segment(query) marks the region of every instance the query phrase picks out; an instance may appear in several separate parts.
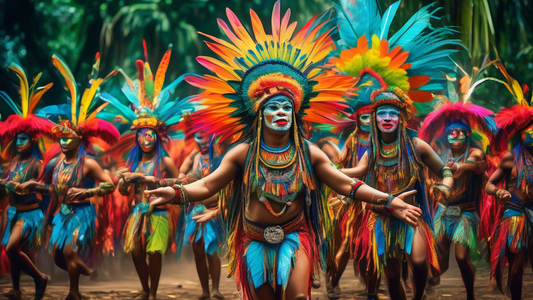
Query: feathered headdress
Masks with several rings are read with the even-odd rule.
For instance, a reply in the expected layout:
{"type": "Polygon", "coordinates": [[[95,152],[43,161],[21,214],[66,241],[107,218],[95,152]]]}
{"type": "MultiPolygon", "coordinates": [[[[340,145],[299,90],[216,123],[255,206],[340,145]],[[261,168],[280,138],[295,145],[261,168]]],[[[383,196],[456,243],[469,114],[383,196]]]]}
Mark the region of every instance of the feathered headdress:
{"type": "Polygon", "coordinates": [[[59,58],[54,54],[52,58],[52,62],[64,78],[66,83],[67,89],[70,92],[71,104],[66,106],[56,106],[43,108],[39,113],[47,116],[58,115],[68,118],[60,121],[60,125],[53,127],[52,130],[57,137],[77,137],[81,138],[84,144],[89,144],[89,138],[97,138],[101,139],[109,144],[116,142],[119,137],[119,132],[112,124],[96,117],[97,113],[101,111],[108,103],[102,104],[91,112],[90,111],[96,103],[94,99],[100,85],[109,78],[115,75],[119,71],[113,71],[104,78],[97,78],[100,62],[100,55],[97,53],[90,77],[90,86],[86,88],[80,98],[77,88],[77,85],[73,75],[67,65],[59,58]],[[70,113],[64,110],[69,109],[70,113]]]}
{"type": "Polygon", "coordinates": [[[439,108],[427,116],[419,132],[419,137],[424,140],[430,143],[437,139],[442,138],[446,133],[447,127],[455,123],[461,123],[467,126],[470,133],[471,142],[480,142],[483,150],[489,145],[497,129],[496,124],[492,118],[493,112],[482,107],[469,103],[458,102],[454,103],[446,102],[439,108]]]}
{"type": "Polygon", "coordinates": [[[261,105],[274,96],[283,94],[293,101],[296,120],[298,124],[303,120],[320,123],[332,121],[329,117],[346,108],[344,97],[353,87],[354,79],[350,77],[321,71],[317,66],[335,47],[331,35],[335,28],[334,20],[330,19],[331,9],[314,17],[299,31],[293,36],[297,22],[290,23],[290,8],[281,19],[280,10],[279,0],[274,6],[272,17],[272,34],[266,34],[258,15],[252,9],[250,13],[254,38],[250,36],[248,32],[233,12],[228,8],[226,12],[230,26],[218,18],[218,25],[230,40],[230,42],[202,33],[214,42],[205,42],[223,61],[210,57],[197,57],[198,62],[217,75],[188,76],[184,79],[193,86],[206,90],[194,98],[205,108],[192,116],[195,129],[216,135],[221,140],[247,133],[253,125],[261,105]]]}
{"type": "Polygon", "coordinates": [[[496,116],[495,120],[498,127],[498,131],[494,140],[495,150],[498,152],[506,151],[514,148],[519,141],[521,131],[533,124],[533,108],[526,104],[521,105],[519,104],[511,107],[502,109],[496,116]]]}
{"type": "Polygon", "coordinates": [[[35,116],[34,111],[37,104],[44,94],[52,87],[53,83],[50,83],[42,87],[36,87],[37,83],[41,77],[42,73],[37,74],[33,79],[33,84],[30,86],[25,73],[22,67],[16,64],[11,64],[8,68],[15,72],[20,81],[20,85],[17,89],[20,95],[21,105],[17,105],[4,91],[0,91],[0,96],[15,113],[9,116],[0,129],[0,139],[6,143],[14,138],[19,133],[24,132],[32,137],[37,137],[44,136],[52,139],[54,136],[51,129],[55,125],[48,120],[35,116]]]}
{"type": "MultiPolygon", "coordinates": [[[[349,103],[354,113],[362,105],[368,105],[373,92],[390,87],[397,87],[406,94],[405,98],[417,103],[432,101],[434,97],[433,92],[443,90],[446,86],[446,79],[443,71],[454,69],[454,63],[447,57],[457,50],[443,49],[442,46],[461,45],[459,40],[447,38],[454,31],[448,27],[434,28],[430,26],[431,19],[439,19],[434,15],[439,9],[433,9],[433,4],[423,7],[411,17],[409,21],[389,39],[389,28],[400,4],[400,0],[394,3],[380,16],[376,0],[357,1],[341,0],[342,7],[334,3],[337,12],[339,29],[341,40],[338,45],[343,49],[338,57],[331,58],[327,64],[342,74],[349,75],[357,78],[357,96],[351,99],[349,103]]],[[[352,119],[356,122],[356,117],[352,115],[352,119]]],[[[349,122],[342,126],[350,126],[349,122]]],[[[410,109],[415,107],[409,104],[410,109]]]]}

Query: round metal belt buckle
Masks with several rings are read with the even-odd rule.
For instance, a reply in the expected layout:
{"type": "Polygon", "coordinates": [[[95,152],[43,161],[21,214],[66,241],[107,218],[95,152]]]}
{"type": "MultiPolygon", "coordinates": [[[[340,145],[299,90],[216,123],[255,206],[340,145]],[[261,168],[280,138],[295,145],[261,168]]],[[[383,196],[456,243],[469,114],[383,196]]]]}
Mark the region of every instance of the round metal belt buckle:
{"type": "Polygon", "coordinates": [[[278,244],[283,241],[284,237],[284,232],[281,226],[277,225],[276,226],[272,226],[268,227],[264,230],[264,239],[267,243],[272,244],[278,244]]]}

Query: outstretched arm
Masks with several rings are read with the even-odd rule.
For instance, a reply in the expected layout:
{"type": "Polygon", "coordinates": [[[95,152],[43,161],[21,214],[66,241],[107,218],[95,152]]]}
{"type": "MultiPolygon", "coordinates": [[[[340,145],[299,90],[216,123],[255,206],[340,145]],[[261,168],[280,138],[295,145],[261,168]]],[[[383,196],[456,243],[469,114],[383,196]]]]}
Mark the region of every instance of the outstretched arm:
{"type": "MultiPolygon", "coordinates": [[[[226,154],[219,167],[212,173],[206,177],[185,186],[181,187],[187,194],[189,202],[198,202],[209,198],[214,195],[232,181],[237,175],[242,165],[248,149],[248,144],[240,144],[231,150],[226,154]]],[[[144,192],[148,195],[152,197],[151,206],[160,205],[169,202],[176,196],[174,188],[170,187],[162,187],[157,189],[144,192]]]]}
{"type": "MultiPolygon", "coordinates": [[[[377,190],[365,184],[361,185],[335,168],[331,163],[328,158],[321,150],[314,146],[310,146],[313,169],[318,179],[338,193],[356,200],[371,203],[377,205],[383,205],[388,204],[392,210],[393,215],[406,222],[411,225],[416,225],[416,220],[421,214],[421,210],[414,206],[408,204],[398,197],[394,197],[390,198],[390,195],[377,190]]],[[[409,192],[401,195],[400,197],[404,197],[417,192],[409,192]]]]}
{"type": "Polygon", "coordinates": [[[368,151],[364,153],[364,154],[361,158],[356,167],[352,168],[346,168],[340,169],[341,172],[352,178],[362,178],[368,167],[368,159],[369,159],[368,155],[368,151]]]}
{"type": "Polygon", "coordinates": [[[487,194],[495,196],[502,203],[506,201],[511,198],[510,192],[504,189],[499,189],[497,185],[501,183],[510,173],[513,167],[514,163],[514,157],[511,152],[507,152],[502,158],[499,164],[497,170],[493,174],[488,181],[486,185],[485,190],[487,194]]]}
{"type": "Polygon", "coordinates": [[[445,166],[441,159],[437,154],[431,147],[431,146],[421,139],[415,138],[415,147],[417,152],[424,163],[435,175],[442,179],[442,184],[446,186],[451,189],[453,186],[453,178],[451,172],[448,167],[445,166]]]}

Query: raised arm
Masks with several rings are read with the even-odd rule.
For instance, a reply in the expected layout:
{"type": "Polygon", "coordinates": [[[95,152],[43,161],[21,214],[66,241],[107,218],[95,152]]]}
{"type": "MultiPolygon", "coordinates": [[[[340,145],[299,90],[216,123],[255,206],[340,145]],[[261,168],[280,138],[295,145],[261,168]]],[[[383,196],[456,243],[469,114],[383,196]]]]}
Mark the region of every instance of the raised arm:
{"type": "Polygon", "coordinates": [[[485,171],[487,167],[484,153],[479,149],[473,149],[469,154],[464,163],[456,162],[452,164],[454,165],[449,166],[454,178],[458,178],[462,174],[469,171],[478,174],[480,174],[485,171]]]}
{"type": "MultiPolygon", "coordinates": [[[[237,175],[242,165],[248,149],[248,144],[240,144],[231,150],[226,154],[218,168],[213,173],[202,179],[182,187],[188,196],[189,202],[198,202],[209,198],[214,195],[232,181],[237,175]]],[[[159,205],[169,202],[176,196],[174,188],[170,187],[163,187],[150,191],[146,191],[146,194],[152,197],[151,206],[159,205]]]]}
{"type": "Polygon", "coordinates": [[[361,158],[356,167],[352,168],[346,168],[340,169],[341,172],[352,178],[357,178],[361,179],[362,177],[365,173],[368,167],[368,162],[369,158],[368,155],[368,151],[366,151],[361,158]]]}
{"type": "Polygon", "coordinates": [[[362,201],[378,205],[387,205],[392,211],[393,215],[406,222],[412,225],[416,225],[416,218],[422,214],[420,209],[404,202],[400,197],[404,197],[413,194],[417,192],[404,193],[398,197],[394,197],[390,195],[377,190],[365,184],[358,182],[336,169],[331,163],[328,158],[321,150],[314,146],[310,146],[312,163],[314,171],[318,179],[338,193],[354,200],[362,201]]]}
{"type": "Polygon", "coordinates": [[[514,164],[514,157],[511,152],[507,152],[502,158],[499,164],[497,169],[489,179],[486,185],[485,190],[487,194],[495,196],[500,202],[504,202],[511,198],[510,192],[504,189],[499,189],[498,186],[511,172],[514,164]]]}

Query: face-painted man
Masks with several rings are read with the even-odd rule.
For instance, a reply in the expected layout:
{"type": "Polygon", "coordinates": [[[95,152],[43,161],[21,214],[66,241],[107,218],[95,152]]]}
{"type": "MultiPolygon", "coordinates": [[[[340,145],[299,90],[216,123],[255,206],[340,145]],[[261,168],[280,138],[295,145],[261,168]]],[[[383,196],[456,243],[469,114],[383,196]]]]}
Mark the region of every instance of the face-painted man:
{"type": "Polygon", "coordinates": [[[400,113],[398,109],[392,106],[388,105],[384,105],[377,108],[376,113],[376,119],[378,127],[381,132],[388,133],[392,133],[396,131],[398,127],[399,123],[399,115],[400,113]]]}
{"type": "Polygon", "coordinates": [[[16,144],[16,146],[18,153],[27,153],[31,148],[31,140],[30,136],[26,133],[22,132],[17,135],[16,144]]]}
{"type": "Polygon", "coordinates": [[[195,142],[196,142],[200,152],[203,155],[207,154],[209,147],[209,136],[207,135],[203,132],[196,132],[194,136],[195,142]]]}
{"type": "Polygon", "coordinates": [[[265,120],[264,122],[266,127],[274,131],[282,132],[286,132],[290,129],[292,124],[293,106],[292,101],[288,98],[284,96],[277,96],[267,101],[263,112],[265,120]]]}
{"type": "Polygon", "coordinates": [[[468,138],[469,132],[466,126],[460,123],[455,123],[448,126],[447,131],[447,137],[449,144],[452,149],[459,149],[463,148],[466,144],[468,138]]]}
{"type": "Polygon", "coordinates": [[[143,152],[147,153],[152,151],[155,147],[157,140],[157,135],[155,131],[155,130],[148,128],[143,128],[137,131],[137,140],[138,144],[143,152]]]}

